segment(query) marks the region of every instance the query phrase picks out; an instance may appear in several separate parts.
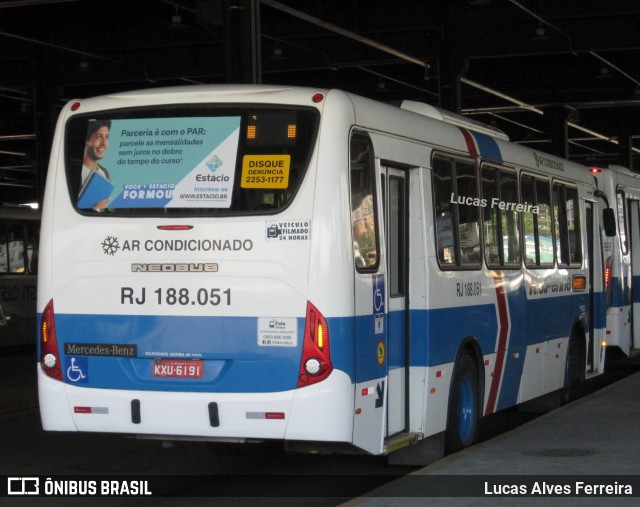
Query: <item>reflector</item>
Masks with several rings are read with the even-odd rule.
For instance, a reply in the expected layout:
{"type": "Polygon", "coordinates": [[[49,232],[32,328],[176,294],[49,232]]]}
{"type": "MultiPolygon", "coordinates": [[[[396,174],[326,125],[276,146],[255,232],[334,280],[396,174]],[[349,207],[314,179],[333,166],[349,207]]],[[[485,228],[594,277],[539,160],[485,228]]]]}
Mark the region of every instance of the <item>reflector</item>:
{"type": "Polygon", "coordinates": [[[50,300],[42,313],[40,331],[40,361],[43,367],[43,371],[49,376],[55,379],[62,381],[63,380],[58,353],[57,342],[55,328],[54,317],[53,300],[50,300]]]}
{"type": "Polygon", "coordinates": [[[572,287],[573,291],[582,291],[586,289],[586,276],[582,275],[575,275],[573,278],[572,283],[572,287]]]}
{"type": "Polygon", "coordinates": [[[298,383],[298,387],[302,387],[322,381],[329,376],[333,369],[330,356],[330,341],[327,322],[323,316],[311,302],[308,302],[302,355],[299,372],[298,383]]]}

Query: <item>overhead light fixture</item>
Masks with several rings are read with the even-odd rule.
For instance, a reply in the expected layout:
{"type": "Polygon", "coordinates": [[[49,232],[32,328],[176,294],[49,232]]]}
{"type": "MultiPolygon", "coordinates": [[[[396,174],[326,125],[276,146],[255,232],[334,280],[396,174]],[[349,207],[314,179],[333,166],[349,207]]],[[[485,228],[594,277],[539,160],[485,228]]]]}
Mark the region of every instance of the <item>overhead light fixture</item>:
{"type": "Polygon", "coordinates": [[[534,36],[533,35],[532,40],[536,41],[540,41],[540,42],[548,40],[548,36],[546,34],[546,30],[542,24],[541,24],[536,28],[534,36]]]}
{"type": "Polygon", "coordinates": [[[378,83],[377,82],[376,93],[386,93],[387,91],[387,86],[386,82],[381,79],[380,79],[378,83]]]}
{"type": "Polygon", "coordinates": [[[429,72],[431,67],[429,63],[427,62],[425,65],[425,70],[423,79],[426,81],[428,81],[431,79],[430,72],[429,72]]]}
{"type": "Polygon", "coordinates": [[[280,47],[276,46],[275,48],[274,46],[272,53],[270,57],[270,60],[286,60],[286,58],[283,53],[283,49],[280,47]]]}
{"type": "Polygon", "coordinates": [[[177,5],[175,9],[175,13],[171,18],[171,22],[168,27],[171,29],[179,29],[186,28],[184,24],[182,22],[182,17],[179,12],[177,5]]]}

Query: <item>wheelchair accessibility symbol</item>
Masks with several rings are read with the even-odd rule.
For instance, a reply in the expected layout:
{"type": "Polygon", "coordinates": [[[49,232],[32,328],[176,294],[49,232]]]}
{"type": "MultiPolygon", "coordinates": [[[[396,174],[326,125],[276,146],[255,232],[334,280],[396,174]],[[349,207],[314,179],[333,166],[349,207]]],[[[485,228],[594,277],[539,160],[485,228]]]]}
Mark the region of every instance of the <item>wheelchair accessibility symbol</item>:
{"type": "Polygon", "coordinates": [[[385,295],[385,282],[383,274],[377,274],[373,276],[373,288],[372,301],[374,320],[374,326],[375,334],[384,334],[384,317],[385,295]]]}
{"type": "Polygon", "coordinates": [[[378,314],[384,312],[384,275],[380,274],[373,276],[373,305],[374,313],[378,314]]]}
{"type": "Polygon", "coordinates": [[[77,383],[88,383],[88,362],[86,357],[80,357],[72,356],[67,361],[67,365],[66,374],[67,378],[70,382],[77,383]]]}

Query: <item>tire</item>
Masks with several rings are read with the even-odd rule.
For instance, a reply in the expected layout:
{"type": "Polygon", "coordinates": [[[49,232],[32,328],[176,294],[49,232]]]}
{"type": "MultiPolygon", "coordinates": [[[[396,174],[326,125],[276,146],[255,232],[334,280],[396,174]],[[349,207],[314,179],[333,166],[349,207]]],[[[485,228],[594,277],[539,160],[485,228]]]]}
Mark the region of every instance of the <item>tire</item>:
{"type": "Polygon", "coordinates": [[[479,410],[478,373],[476,363],[470,355],[464,353],[455,365],[450,394],[448,410],[447,427],[445,435],[445,450],[446,454],[458,451],[471,445],[475,442],[478,430],[479,410]]]}
{"type": "Polygon", "coordinates": [[[561,390],[561,404],[564,405],[575,399],[577,387],[580,382],[580,372],[579,367],[581,354],[579,348],[575,339],[570,339],[565,366],[564,380],[564,384],[561,390]]]}

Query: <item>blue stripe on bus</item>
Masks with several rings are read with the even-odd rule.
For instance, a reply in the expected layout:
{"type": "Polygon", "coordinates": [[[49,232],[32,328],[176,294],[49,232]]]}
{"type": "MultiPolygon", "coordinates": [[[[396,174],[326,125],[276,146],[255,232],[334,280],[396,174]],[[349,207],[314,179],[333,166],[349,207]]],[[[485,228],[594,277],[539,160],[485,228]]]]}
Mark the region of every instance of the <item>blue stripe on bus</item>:
{"type": "MultiPolygon", "coordinates": [[[[413,366],[425,366],[423,357],[428,357],[428,367],[449,362],[454,359],[461,340],[466,337],[475,337],[484,354],[495,352],[498,324],[495,304],[481,305],[430,310],[423,319],[414,317],[416,311],[412,311],[412,346],[418,355],[411,353],[413,366]],[[430,342],[439,344],[437,348],[432,346],[432,350],[426,350],[426,345],[420,343],[430,331],[430,342]],[[418,325],[418,320],[424,321],[418,325]]],[[[527,346],[568,335],[574,321],[579,317],[577,308],[587,304],[587,293],[573,293],[561,296],[525,300],[523,290],[508,294],[510,325],[509,349],[523,348],[527,346]]]]}
{"type": "MultiPolygon", "coordinates": [[[[55,318],[59,343],[122,344],[136,344],[139,358],[87,356],[88,380],[83,386],[119,389],[138,389],[205,392],[277,392],[296,388],[302,350],[304,318],[297,319],[297,343],[296,347],[258,346],[257,317],[199,317],[108,315],[75,315],[58,313],[55,318]],[[177,379],[152,377],[152,360],[163,355],[175,359],[205,359],[204,377],[200,379],[177,379]]],[[[453,362],[462,338],[475,337],[484,355],[494,353],[499,326],[495,304],[486,304],[453,308],[410,311],[410,366],[431,367],[453,362]]],[[[527,346],[567,336],[575,319],[577,308],[586,302],[587,293],[526,300],[523,289],[507,294],[510,315],[509,348],[497,410],[514,404],[519,390],[527,346]]],[[[377,356],[378,345],[385,335],[375,335],[372,315],[356,317],[328,318],[332,362],[334,368],[347,373],[355,384],[385,376],[387,367],[393,369],[404,365],[404,351],[401,344],[383,342],[387,347],[385,361],[381,366],[377,356]],[[369,329],[364,333],[354,338],[356,329],[369,329]]],[[[403,312],[393,312],[385,317],[387,328],[403,321],[403,312]]],[[[596,294],[596,307],[602,306],[603,294],[596,294]]],[[[595,321],[596,328],[605,320],[599,316],[595,321]]]]}
{"type": "Polygon", "coordinates": [[[621,307],[629,305],[629,300],[628,291],[625,286],[624,280],[619,277],[612,277],[611,281],[612,289],[611,307],[621,307]]]}
{"type": "Polygon", "coordinates": [[[602,329],[606,328],[606,314],[607,310],[606,305],[606,298],[605,293],[601,292],[595,292],[594,295],[594,308],[592,311],[593,320],[593,324],[595,329],[602,329]]]}
{"type": "Polygon", "coordinates": [[[499,163],[503,162],[500,150],[495,138],[489,136],[475,131],[470,131],[475,139],[480,154],[482,158],[488,161],[499,163]]]}
{"type": "Polygon", "coordinates": [[[64,343],[81,344],[136,344],[138,358],[91,355],[87,356],[89,381],[85,386],[118,389],[142,389],[205,392],[272,392],[294,389],[297,382],[304,331],[304,319],[298,319],[297,328],[298,342],[296,347],[273,346],[258,346],[257,318],[231,317],[100,315],[78,315],[57,313],[55,319],[59,349],[64,350],[64,343]],[[178,379],[154,377],[152,373],[153,358],[182,359],[205,359],[204,377],[200,379],[178,379]]]}
{"type": "Polygon", "coordinates": [[[612,287],[612,307],[619,307],[628,306],[632,303],[640,303],[640,276],[632,276],[630,286],[627,281],[629,279],[625,277],[612,277],[611,281],[612,287]]]}
{"type": "Polygon", "coordinates": [[[640,276],[633,276],[632,279],[632,299],[633,303],[640,303],[640,276]]]}

